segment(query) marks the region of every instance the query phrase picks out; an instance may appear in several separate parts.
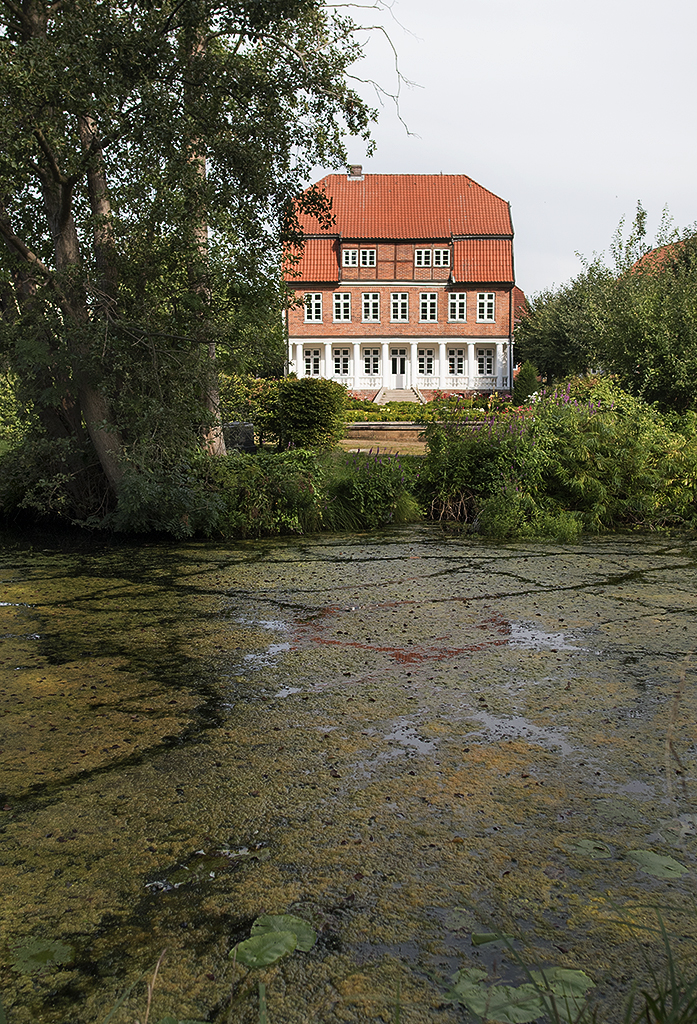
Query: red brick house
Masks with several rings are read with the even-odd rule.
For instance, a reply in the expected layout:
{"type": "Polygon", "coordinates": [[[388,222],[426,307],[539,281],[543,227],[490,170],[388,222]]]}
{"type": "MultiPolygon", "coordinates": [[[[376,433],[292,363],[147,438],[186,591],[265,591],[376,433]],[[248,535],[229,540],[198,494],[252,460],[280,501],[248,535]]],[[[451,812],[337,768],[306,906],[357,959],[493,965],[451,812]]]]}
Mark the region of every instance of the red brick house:
{"type": "Polygon", "coordinates": [[[428,399],[435,390],[464,392],[505,391],[511,388],[513,325],[522,294],[514,285],[512,224],[509,204],[464,175],[415,175],[363,174],[361,166],[353,166],[347,174],[330,174],[317,184],[331,198],[334,223],[326,230],[311,215],[300,218],[306,241],[301,260],[287,272],[287,282],[299,301],[288,309],[288,370],[300,376],[325,376],[344,383],[353,393],[373,396],[381,389],[415,389],[428,399]]]}

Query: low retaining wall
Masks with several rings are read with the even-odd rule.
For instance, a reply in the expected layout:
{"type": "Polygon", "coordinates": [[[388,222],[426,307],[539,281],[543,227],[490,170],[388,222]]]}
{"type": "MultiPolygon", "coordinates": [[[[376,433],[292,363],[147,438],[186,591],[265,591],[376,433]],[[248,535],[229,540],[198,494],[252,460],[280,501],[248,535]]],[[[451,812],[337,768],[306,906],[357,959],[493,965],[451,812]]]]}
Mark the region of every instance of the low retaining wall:
{"type": "Polygon", "coordinates": [[[409,422],[386,422],[375,421],[371,422],[357,422],[347,423],[345,427],[345,438],[360,441],[380,441],[391,444],[398,441],[418,441],[422,439],[425,424],[409,422]]]}

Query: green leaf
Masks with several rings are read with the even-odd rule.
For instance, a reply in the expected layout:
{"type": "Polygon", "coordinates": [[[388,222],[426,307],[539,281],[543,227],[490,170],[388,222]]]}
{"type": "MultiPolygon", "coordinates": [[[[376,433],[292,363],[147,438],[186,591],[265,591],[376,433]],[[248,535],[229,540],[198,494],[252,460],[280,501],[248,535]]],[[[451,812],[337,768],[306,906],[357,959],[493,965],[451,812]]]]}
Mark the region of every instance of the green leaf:
{"type": "Polygon", "coordinates": [[[461,995],[460,1000],[474,1013],[488,1020],[494,1020],[500,1024],[527,1024],[538,1019],[546,1011],[542,994],[533,984],[525,984],[517,987],[501,985],[494,985],[487,989],[483,985],[473,986],[461,995]]]}
{"type": "Polygon", "coordinates": [[[2,1001],[0,998],[0,1024],[7,1024],[7,1020],[2,1003],[2,1001]]]}
{"type": "Polygon", "coordinates": [[[589,839],[582,839],[577,842],[566,844],[565,848],[567,852],[595,859],[607,859],[612,857],[612,852],[608,846],[600,841],[589,839]]]}
{"type": "Polygon", "coordinates": [[[287,931],[269,932],[253,936],[237,945],[230,953],[230,958],[234,958],[243,965],[252,968],[268,966],[295,949],[297,944],[297,938],[294,932],[287,931]]]}
{"type": "Polygon", "coordinates": [[[256,919],[252,926],[251,931],[252,936],[257,935],[278,932],[292,932],[297,938],[296,948],[300,951],[309,951],[315,944],[317,937],[315,930],[305,921],[292,915],[263,915],[256,919]]]}
{"type": "Polygon", "coordinates": [[[42,939],[32,939],[25,943],[15,945],[12,969],[23,974],[29,974],[43,970],[54,965],[70,963],[74,955],[74,950],[69,946],[61,942],[42,939]]]}
{"type": "Polygon", "coordinates": [[[670,856],[663,856],[647,850],[633,850],[628,852],[627,856],[637,864],[640,870],[659,878],[680,878],[688,869],[670,856]]]}
{"type": "Polygon", "coordinates": [[[477,946],[501,941],[505,942],[510,941],[515,937],[511,935],[502,933],[472,933],[471,938],[472,945],[477,946]]]}

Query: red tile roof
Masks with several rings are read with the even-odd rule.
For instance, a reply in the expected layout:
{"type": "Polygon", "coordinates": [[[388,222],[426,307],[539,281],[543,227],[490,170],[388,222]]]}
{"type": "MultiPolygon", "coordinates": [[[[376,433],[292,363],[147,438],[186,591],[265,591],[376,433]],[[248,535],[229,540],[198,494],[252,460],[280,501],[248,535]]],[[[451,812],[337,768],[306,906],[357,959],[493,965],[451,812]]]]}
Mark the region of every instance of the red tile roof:
{"type": "MultiPolygon", "coordinates": [[[[367,174],[360,178],[349,178],[345,173],[326,176],[316,186],[333,198],[332,211],[335,221],[329,233],[339,234],[346,239],[375,239],[445,240],[454,235],[513,235],[508,203],[482,187],[465,175],[367,174]]],[[[309,215],[302,215],[299,220],[305,234],[324,234],[317,220],[309,215]]]]}
{"type": "Polygon", "coordinates": [[[504,239],[467,239],[454,241],[453,274],[455,282],[491,283],[513,283],[513,266],[511,241],[504,239]]]}
{"type": "Polygon", "coordinates": [[[297,262],[293,258],[291,249],[291,258],[286,260],[285,273],[286,280],[291,284],[295,280],[312,283],[329,282],[338,282],[339,276],[338,242],[333,238],[314,239],[309,237],[305,242],[302,254],[297,262]]]}

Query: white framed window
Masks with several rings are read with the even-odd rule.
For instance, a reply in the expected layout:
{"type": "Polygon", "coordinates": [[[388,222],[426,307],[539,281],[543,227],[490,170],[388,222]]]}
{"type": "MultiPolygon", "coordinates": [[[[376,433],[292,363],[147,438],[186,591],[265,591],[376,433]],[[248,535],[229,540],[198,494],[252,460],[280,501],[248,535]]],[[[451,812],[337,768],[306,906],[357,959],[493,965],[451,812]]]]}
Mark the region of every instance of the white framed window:
{"type": "Polygon", "coordinates": [[[483,293],[478,293],[477,304],[477,322],[495,322],[495,293],[487,292],[483,293]]]}
{"type": "Polygon", "coordinates": [[[433,292],[420,293],[420,322],[428,322],[437,321],[437,293],[433,292]]]}
{"type": "Polygon", "coordinates": [[[320,376],[320,359],[321,349],[304,349],[305,375],[308,376],[320,376]]]}
{"type": "Polygon", "coordinates": [[[433,265],[437,267],[446,267],[450,266],[450,250],[446,248],[437,248],[433,250],[433,265]]]}
{"type": "Polygon", "coordinates": [[[462,322],[466,321],[466,293],[460,293],[450,292],[449,297],[448,318],[450,322],[462,322]]]}
{"type": "Polygon", "coordinates": [[[350,351],[347,347],[342,349],[337,348],[333,349],[334,367],[334,374],[345,376],[349,374],[350,356],[350,351]]]}
{"type": "Polygon", "coordinates": [[[363,322],[380,322],[380,294],[376,292],[362,293],[362,308],[363,314],[362,316],[363,322]]]}
{"type": "Polygon", "coordinates": [[[372,267],[376,266],[376,249],[360,249],[360,263],[361,267],[372,267]]]}
{"type": "Polygon", "coordinates": [[[431,267],[432,251],[429,249],[415,249],[415,267],[431,267]]]}
{"type": "Polygon", "coordinates": [[[380,348],[367,348],[363,350],[365,375],[378,376],[380,372],[380,348]]]}
{"type": "Polygon", "coordinates": [[[334,293],[334,322],[347,321],[351,321],[351,297],[350,293],[334,293]]]}
{"type": "Polygon", "coordinates": [[[494,375],[494,348],[476,348],[477,373],[480,375],[489,376],[494,375]]]}
{"type": "Polygon", "coordinates": [[[432,375],[434,371],[434,349],[418,349],[418,371],[420,375],[432,375]]]}
{"type": "Polygon", "coordinates": [[[342,266],[347,267],[358,267],[358,249],[342,249],[342,266]]]}
{"type": "Polygon", "coordinates": [[[391,294],[391,320],[394,322],[408,322],[409,317],[408,302],[408,293],[402,292],[391,294]]]}
{"type": "Polygon", "coordinates": [[[465,357],[465,349],[448,349],[448,373],[452,375],[464,375],[465,357]]]}
{"type": "Polygon", "coordinates": [[[322,293],[307,293],[305,296],[305,322],[322,322],[322,293]]]}

